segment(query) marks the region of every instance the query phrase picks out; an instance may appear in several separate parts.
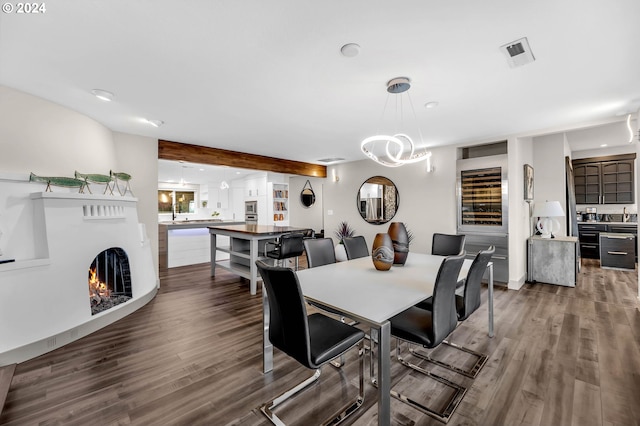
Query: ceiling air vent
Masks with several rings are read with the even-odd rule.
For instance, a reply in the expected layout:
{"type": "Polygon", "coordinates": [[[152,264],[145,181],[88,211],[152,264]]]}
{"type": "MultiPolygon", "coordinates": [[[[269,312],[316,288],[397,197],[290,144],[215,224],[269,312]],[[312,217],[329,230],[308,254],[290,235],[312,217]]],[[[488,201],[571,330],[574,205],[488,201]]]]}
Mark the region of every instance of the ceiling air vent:
{"type": "Polygon", "coordinates": [[[345,160],[344,158],[340,158],[336,157],[334,158],[325,158],[317,160],[319,162],[328,163],[332,163],[345,160]]]}
{"type": "Polygon", "coordinates": [[[507,58],[510,67],[516,67],[524,65],[534,61],[535,58],[528,43],[527,38],[525,37],[502,46],[500,48],[507,58]]]}

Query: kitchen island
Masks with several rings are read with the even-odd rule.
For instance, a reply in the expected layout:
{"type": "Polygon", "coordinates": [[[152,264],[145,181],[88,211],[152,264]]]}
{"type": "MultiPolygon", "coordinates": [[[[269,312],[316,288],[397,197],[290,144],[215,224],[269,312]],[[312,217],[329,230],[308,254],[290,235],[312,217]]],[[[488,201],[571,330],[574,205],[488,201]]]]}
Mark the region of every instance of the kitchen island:
{"type": "Polygon", "coordinates": [[[263,253],[266,242],[273,241],[283,234],[295,231],[303,232],[308,229],[288,226],[278,226],[235,224],[216,225],[208,227],[210,234],[211,276],[215,276],[216,267],[221,267],[250,280],[250,293],[254,296],[257,292],[258,271],[255,262],[259,259],[264,259],[263,253]],[[216,252],[229,253],[229,259],[217,259],[216,252]],[[222,245],[217,242],[222,237],[229,237],[229,245],[222,245]]]}
{"type": "Polygon", "coordinates": [[[163,270],[174,267],[209,262],[211,257],[210,253],[209,234],[208,227],[212,225],[240,225],[245,223],[240,221],[213,219],[204,219],[202,220],[188,220],[160,222],[158,226],[159,254],[159,269],[163,270]]]}

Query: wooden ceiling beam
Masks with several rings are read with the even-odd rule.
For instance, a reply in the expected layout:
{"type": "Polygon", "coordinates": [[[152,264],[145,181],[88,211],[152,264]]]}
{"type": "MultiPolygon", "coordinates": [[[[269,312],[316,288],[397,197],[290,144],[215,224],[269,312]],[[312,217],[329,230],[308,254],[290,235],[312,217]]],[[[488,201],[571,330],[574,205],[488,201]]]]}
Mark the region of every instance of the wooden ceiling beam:
{"type": "Polygon", "coordinates": [[[326,166],[296,161],[258,155],[234,151],[189,144],[162,140],[158,140],[158,159],[182,161],[204,164],[225,166],[282,173],[325,178],[327,175],[326,166]]]}

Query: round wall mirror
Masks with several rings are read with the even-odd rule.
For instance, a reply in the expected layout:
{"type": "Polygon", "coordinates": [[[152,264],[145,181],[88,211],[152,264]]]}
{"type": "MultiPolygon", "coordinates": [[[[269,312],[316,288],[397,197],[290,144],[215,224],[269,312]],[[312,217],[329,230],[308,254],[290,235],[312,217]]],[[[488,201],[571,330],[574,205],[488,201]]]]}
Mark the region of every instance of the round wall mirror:
{"type": "Polygon", "coordinates": [[[300,196],[301,202],[305,207],[309,207],[313,205],[316,201],[316,197],[314,192],[308,179],[307,181],[301,192],[300,196]]]}
{"type": "Polygon", "coordinates": [[[384,224],[390,221],[395,215],[399,207],[399,195],[396,186],[390,179],[380,176],[375,176],[366,180],[359,189],[357,196],[357,208],[362,218],[369,223],[374,224],[384,224]]]}

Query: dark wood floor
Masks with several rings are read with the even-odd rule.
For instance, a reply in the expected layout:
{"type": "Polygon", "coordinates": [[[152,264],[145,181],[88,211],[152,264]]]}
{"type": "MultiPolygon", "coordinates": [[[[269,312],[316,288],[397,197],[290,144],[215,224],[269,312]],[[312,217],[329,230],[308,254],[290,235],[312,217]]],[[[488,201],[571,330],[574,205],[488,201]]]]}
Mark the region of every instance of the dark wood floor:
{"type": "MultiPolygon", "coordinates": [[[[17,366],[0,420],[1,425],[226,425],[267,425],[257,408],[263,402],[310,374],[276,350],[274,372],[261,374],[261,295],[249,296],[247,283],[228,273],[221,273],[213,280],[208,275],[208,265],[175,268],[161,277],[161,291],[148,305],[119,322],[67,346],[17,366]]],[[[497,289],[495,297],[496,335],[492,340],[486,336],[487,315],[486,303],[453,333],[451,340],[490,354],[489,362],[474,381],[435,367],[439,373],[471,387],[449,425],[640,425],[640,315],[637,299],[637,273],[599,269],[597,262],[586,262],[576,289],[542,284],[527,284],[520,292],[497,289]]],[[[351,353],[343,372],[325,366],[320,383],[280,409],[284,420],[294,424],[313,425],[335,408],[339,398],[356,391],[356,355],[351,353]]],[[[393,362],[393,386],[419,398],[433,398],[432,383],[393,362]]],[[[395,400],[391,401],[394,425],[437,425],[441,424],[395,400]]],[[[346,424],[361,425],[377,424],[376,390],[367,384],[365,408],[346,424]]],[[[438,350],[441,356],[467,361],[449,350],[438,350]]]]}

